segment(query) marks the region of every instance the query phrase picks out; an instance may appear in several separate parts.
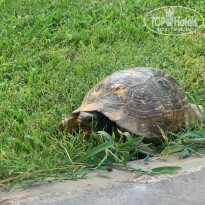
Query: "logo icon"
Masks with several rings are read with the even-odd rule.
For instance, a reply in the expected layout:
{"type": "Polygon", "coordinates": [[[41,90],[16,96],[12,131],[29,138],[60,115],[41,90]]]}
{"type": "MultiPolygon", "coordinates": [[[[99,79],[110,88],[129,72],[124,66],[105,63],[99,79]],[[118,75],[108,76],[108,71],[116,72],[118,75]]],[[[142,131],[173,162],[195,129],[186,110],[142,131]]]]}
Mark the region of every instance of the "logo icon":
{"type": "Polygon", "coordinates": [[[204,19],[202,15],[198,12],[190,8],[179,6],[168,6],[166,7],[161,7],[153,10],[146,14],[144,18],[144,25],[150,30],[156,33],[164,35],[183,35],[191,33],[196,31],[201,28],[204,24],[204,19]]]}
{"type": "Polygon", "coordinates": [[[166,9],[166,14],[167,26],[173,26],[173,16],[174,12],[170,9],[168,9],[167,11],[166,9]]]}

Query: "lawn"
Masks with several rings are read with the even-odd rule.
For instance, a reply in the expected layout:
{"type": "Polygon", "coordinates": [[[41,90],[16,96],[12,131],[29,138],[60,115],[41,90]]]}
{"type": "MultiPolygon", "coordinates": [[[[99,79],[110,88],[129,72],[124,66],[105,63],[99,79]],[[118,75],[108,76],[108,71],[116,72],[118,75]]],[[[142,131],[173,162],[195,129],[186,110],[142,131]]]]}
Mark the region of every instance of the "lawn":
{"type": "MultiPolygon", "coordinates": [[[[29,174],[15,180],[11,180],[7,185],[12,185],[27,177],[33,178],[51,176],[62,176],[68,179],[77,178],[79,173],[83,174],[89,171],[84,169],[79,159],[89,150],[103,142],[99,140],[94,140],[92,135],[89,139],[85,139],[82,133],[66,136],[57,132],[59,123],[64,116],[68,116],[72,111],[80,106],[84,96],[95,84],[108,75],[117,70],[143,66],[159,68],[174,76],[180,83],[186,92],[190,92],[200,104],[205,105],[205,27],[191,34],[178,36],[167,36],[154,33],[146,28],[143,24],[143,18],[146,13],[158,7],[176,5],[185,6],[196,10],[205,16],[205,2],[198,0],[194,1],[176,0],[167,1],[129,0],[102,1],[96,0],[61,0],[57,1],[53,0],[48,1],[42,0],[21,0],[17,1],[9,0],[0,0],[0,30],[1,34],[0,43],[0,153],[0,180],[10,179],[18,175],[29,174]]],[[[205,132],[205,126],[196,126],[193,131],[200,134],[205,132]]]]}

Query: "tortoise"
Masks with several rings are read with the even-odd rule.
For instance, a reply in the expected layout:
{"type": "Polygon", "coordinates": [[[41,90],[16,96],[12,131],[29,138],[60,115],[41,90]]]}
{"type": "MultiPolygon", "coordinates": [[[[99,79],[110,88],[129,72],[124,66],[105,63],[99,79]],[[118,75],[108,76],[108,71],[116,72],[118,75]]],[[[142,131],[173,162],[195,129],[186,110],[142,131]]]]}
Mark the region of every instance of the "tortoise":
{"type": "Polygon", "coordinates": [[[173,77],[162,70],[150,67],[137,67],[130,69],[122,70],[115,72],[104,79],[94,86],[86,95],[80,107],[71,113],[70,117],[63,118],[62,122],[60,124],[60,130],[69,133],[76,130],[80,127],[89,134],[92,128],[93,130],[98,131],[106,127],[108,132],[111,132],[113,127],[125,131],[127,131],[135,135],[144,137],[143,142],[156,144],[163,140],[163,132],[169,131],[176,132],[184,125],[190,125],[193,119],[202,122],[202,117],[196,106],[196,105],[189,103],[184,91],[180,84],[173,77]]]}

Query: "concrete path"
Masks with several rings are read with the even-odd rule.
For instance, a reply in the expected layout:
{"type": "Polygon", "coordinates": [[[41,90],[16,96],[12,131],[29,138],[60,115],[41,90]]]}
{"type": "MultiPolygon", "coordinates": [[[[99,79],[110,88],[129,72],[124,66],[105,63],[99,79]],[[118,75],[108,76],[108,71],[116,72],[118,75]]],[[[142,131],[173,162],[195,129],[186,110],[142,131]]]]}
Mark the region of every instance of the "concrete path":
{"type": "Polygon", "coordinates": [[[97,172],[89,174],[86,179],[83,179],[75,181],[69,180],[70,181],[56,182],[54,185],[47,180],[44,182],[36,184],[25,190],[19,188],[16,190],[9,193],[4,191],[0,191],[0,205],[11,205],[15,204],[22,205],[46,204],[57,205],[96,205],[102,205],[106,204],[123,205],[171,205],[205,205],[205,157],[191,157],[186,159],[180,160],[175,156],[170,156],[168,157],[164,157],[152,158],[146,166],[141,160],[130,162],[130,165],[136,168],[141,168],[145,170],[149,170],[155,167],[164,166],[179,166],[183,169],[172,175],[147,175],[145,174],[139,177],[134,176],[133,173],[123,169],[115,169],[108,174],[97,172]]]}

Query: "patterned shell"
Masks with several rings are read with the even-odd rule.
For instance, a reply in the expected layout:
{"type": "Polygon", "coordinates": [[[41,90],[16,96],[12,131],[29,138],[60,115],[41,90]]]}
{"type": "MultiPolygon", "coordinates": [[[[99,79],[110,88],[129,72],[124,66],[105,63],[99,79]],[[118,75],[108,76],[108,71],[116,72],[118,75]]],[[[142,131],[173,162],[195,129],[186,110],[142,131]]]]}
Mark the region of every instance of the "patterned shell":
{"type": "Polygon", "coordinates": [[[184,124],[189,124],[191,119],[191,107],[183,90],[179,83],[171,76],[163,71],[155,68],[145,67],[136,67],[136,68],[125,70],[121,70],[114,73],[104,79],[100,82],[92,89],[88,93],[85,97],[80,107],[71,114],[71,116],[77,116],[80,111],[96,111],[100,112],[116,123],[120,127],[134,134],[140,135],[145,137],[145,141],[153,141],[153,138],[157,138],[162,135],[162,131],[176,131],[184,124]]]}

